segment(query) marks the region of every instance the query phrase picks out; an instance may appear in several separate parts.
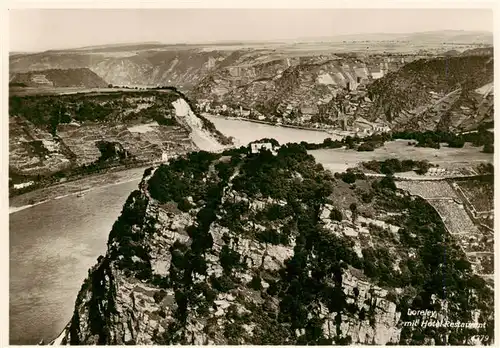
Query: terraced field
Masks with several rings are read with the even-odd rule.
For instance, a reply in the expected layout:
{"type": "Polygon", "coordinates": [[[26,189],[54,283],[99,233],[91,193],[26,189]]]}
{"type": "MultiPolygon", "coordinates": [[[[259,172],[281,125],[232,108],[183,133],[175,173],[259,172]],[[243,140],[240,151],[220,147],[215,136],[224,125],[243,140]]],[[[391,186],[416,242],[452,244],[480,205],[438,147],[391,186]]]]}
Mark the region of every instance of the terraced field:
{"type": "Polygon", "coordinates": [[[458,180],[450,183],[443,180],[441,181],[396,181],[397,187],[428,200],[440,215],[448,231],[455,239],[457,243],[466,255],[475,273],[487,278],[492,278],[494,270],[494,254],[493,211],[486,216],[477,213],[478,206],[485,209],[493,206],[493,183],[488,181],[472,180],[458,180]]]}

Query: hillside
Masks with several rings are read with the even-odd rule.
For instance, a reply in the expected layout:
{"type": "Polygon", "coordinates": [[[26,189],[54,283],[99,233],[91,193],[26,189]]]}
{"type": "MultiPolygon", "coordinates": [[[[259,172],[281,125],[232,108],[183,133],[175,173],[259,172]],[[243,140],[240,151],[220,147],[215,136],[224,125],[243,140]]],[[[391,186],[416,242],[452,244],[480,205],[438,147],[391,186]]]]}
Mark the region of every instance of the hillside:
{"type": "Polygon", "coordinates": [[[455,131],[462,130],[470,130],[484,122],[493,121],[493,98],[486,99],[473,91],[493,81],[493,57],[486,55],[469,55],[465,56],[417,60],[406,65],[397,72],[389,74],[368,87],[368,96],[374,102],[368,113],[369,119],[374,120],[378,117],[385,118],[395,129],[416,130],[434,130],[438,128],[455,131]],[[480,105],[488,103],[492,108],[478,109],[480,105]]]}
{"type": "Polygon", "coordinates": [[[378,128],[432,130],[468,131],[492,120],[493,98],[483,100],[481,96],[469,92],[493,81],[493,47],[484,47],[491,36],[484,33],[460,31],[449,31],[381,36],[381,41],[374,37],[363,40],[357,37],[334,40],[272,43],[236,43],[196,45],[166,45],[155,43],[114,45],[10,56],[10,70],[17,74],[50,69],[88,68],[107,82],[115,86],[176,86],[187,94],[200,112],[252,118],[275,123],[346,130],[354,132],[368,128],[372,131],[378,128]]]}
{"type": "Polygon", "coordinates": [[[330,58],[326,57],[315,57],[295,59],[274,59],[263,64],[249,54],[239,57],[232,67],[215,72],[201,81],[191,93],[200,103],[200,110],[211,112],[262,119],[267,121],[310,126],[322,125],[353,130],[371,123],[371,128],[385,126],[397,130],[425,130],[468,131],[476,129],[479,125],[493,121],[493,97],[474,92],[493,81],[493,59],[488,50],[473,50],[466,55],[413,59],[406,58],[406,65],[393,57],[373,57],[367,58],[345,57],[330,58]],[[242,64],[251,61],[256,63],[242,64]]]}
{"type": "Polygon", "coordinates": [[[52,69],[64,69],[89,68],[110,84],[122,86],[127,85],[153,86],[162,85],[174,85],[187,89],[193,87],[203,78],[216,68],[231,66],[234,57],[233,52],[236,56],[251,52],[256,53],[261,52],[262,60],[274,53],[284,54],[286,58],[316,56],[331,56],[339,53],[374,54],[383,54],[388,52],[395,55],[402,54],[414,55],[423,48],[435,55],[454,48],[461,51],[470,48],[482,47],[486,44],[492,44],[492,33],[460,31],[452,32],[435,32],[406,34],[356,35],[350,37],[306,38],[302,40],[290,42],[229,42],[198,44],[165,44],[153,42],[108,45],[22,54],[23,53],[12,54],[9,59],[10,72],[25,72],[52,69]],[[413,45],[408,45],[409,40],[413,45]]]}
{"type": "Polygon", "coordinates": [[[200,148],[217,151],[230,142],[206,119],[193,113],[185,96],[173,88],[160,90],[130,91],[113,91],[59,95],[11,96],[9,102],[9,156],[10,186],[26,181],[35,181],[29,189],[36,187],[38,183],[49,183],[68,177],[101,171],[107,168],[122,166],[126,167],[144,165],[200,148]]]}
{"type": "Polygon", "coordinates": [[[75,87],[98,88],[104,88],[108,86],[107,82],[94,72],[87,68],[78,68],[76,69],[58,69],[42,70],[34,72],[16,73],[11,73],[9,80],[9,84],[12,86],[39,87],[75,87]]]}
{"type": "Polygon", "coordinates": [[[493,292],[481,278],[472,274],[470,264],[447,232],[437,212],[424,200],[397,189],[389,178],[374,181],[360,176],[354,186],[334,177],[314,161],[301,145],[291,144],[278,148],[276,156],[266,151],[251,155],[246,148],[216,154],[196,152],[146,172],[138,190],[131,193],[109,235],[107,251],[92,268],[77,297],[74,313],[67,327],[56,340],[56,344],[247,344],[273,345],[340,344],[449,344],[456,345],[478,343],[476,335],[489,335],[483,343],[490,343],[493,336],[493,292]],[[402,324],[418,319],[409,309],[431,313],[433,320],[479,324],[474,328],[439,328],[402,324]]]}
{"type": "Polygon", "coordinates": [[[77,50],[68,50],[54,52],[50,51],[34,54],[10,57],[10,66],[11,72],[16,72],[38,71],[48,69],[61,69],[88,68],[110,84],[121,86],[144,86],[173,85],[181,87],[188,87],[197,83],[217,61],[225,58],[231,52],[217,51],[210,51],[206,52],[201,49],[185,47],[168,47],[164,50],[154,49],[149,45],[127,46],[93,48],[77,50]]]}

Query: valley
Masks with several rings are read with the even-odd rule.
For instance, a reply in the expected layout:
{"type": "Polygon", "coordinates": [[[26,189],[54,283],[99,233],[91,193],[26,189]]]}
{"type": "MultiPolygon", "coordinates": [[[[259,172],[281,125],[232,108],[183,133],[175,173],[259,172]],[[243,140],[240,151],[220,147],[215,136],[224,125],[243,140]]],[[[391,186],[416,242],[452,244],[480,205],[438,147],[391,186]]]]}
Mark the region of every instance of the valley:
{"type": "Polygon", "coordinates": [[[492,36],[485,32],[433,31],[409,34],[378,34],[297,40],[181,44],[145,43],[93,46],[9,55],[9,103],[10,343],[69,345],[169,345],[173,344],[326,345],[494,345],[494,167],[494,97],[492,36]],[[410,310],[435,312],[438,320],[469,323],[472,328],[435,328],[403,324],[413,320],[410,310]]]}

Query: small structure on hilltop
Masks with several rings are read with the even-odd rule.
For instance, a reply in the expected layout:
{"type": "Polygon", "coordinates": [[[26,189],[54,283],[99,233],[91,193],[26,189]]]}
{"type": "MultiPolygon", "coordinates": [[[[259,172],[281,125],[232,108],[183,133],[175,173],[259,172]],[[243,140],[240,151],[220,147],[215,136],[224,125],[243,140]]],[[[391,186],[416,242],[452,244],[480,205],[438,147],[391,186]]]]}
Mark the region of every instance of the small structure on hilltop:
{"type": "Polygon", "coordinates": [[[253,154],[259,153],[260,151],[265,150],[270,151],[273,155],[277,155],[277,152],[279,148],[279,146],[274,145],[270,142],[256,142],[250,144],[250,152],[253,154]]]}

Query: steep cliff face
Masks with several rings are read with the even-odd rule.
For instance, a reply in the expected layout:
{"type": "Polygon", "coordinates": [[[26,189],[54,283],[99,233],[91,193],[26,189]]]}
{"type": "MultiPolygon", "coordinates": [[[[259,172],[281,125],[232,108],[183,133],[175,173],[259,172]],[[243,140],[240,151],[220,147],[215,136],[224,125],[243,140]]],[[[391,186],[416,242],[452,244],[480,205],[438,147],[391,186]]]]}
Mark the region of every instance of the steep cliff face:
{"type": "Polygon", "coordinates": [[[445,234],[444,228],[428,204],[376,181],[371,184],[360,177],[355,190],[325,171],[298,145],[281,146],[276,155],[266,151],[251,155],[245,148],[214,154],[204,152],[192,153],[153,170],[147,170],[138,189],[130,195],[109,236],[107,252],[90,271],[76,300],[74,315],[56,344],[339,344],[352,343],[375,344],[400,343],[468,343],[468,334],[457,329],[444,332],[426,328],[402,326],[402,320],[409,320],[407,308],[432,309],[452,320],[471,320],[471,306],[480,310],[482,316],[473,320],[489,324],[480,333],[492,331],[492,294],[470,270],[460,251],[445,234]],[[443,271],[447,274],[446,291],[443,295],[443,271]],[[462,298],[465,293],[474,294],[466,299],[462,298]],[[443,263],[443,251],[448,259],[443,263]]]}

